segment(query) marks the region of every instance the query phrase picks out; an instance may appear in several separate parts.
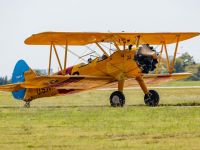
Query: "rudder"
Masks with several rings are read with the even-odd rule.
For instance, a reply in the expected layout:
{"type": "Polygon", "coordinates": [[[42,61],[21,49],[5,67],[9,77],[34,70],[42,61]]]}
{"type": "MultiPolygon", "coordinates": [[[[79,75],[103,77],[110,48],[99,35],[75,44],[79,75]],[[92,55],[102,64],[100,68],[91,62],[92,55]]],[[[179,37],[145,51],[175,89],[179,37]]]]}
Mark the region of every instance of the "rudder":
{"type": "MultiPolygon", "coordinates": [[[[24,73],[30,70],[30,68],[24,60],[19,60],[16,64],[14,68],[14,70],[12,76],[12,81],[13,85],[14,83],[23,82],[25,81],[24,73]]],[[[14,92],[12,92],[13,97],[19,100],[23,100],[24,97],[26,92],[26,89],[22,89],[14,92]]]]}

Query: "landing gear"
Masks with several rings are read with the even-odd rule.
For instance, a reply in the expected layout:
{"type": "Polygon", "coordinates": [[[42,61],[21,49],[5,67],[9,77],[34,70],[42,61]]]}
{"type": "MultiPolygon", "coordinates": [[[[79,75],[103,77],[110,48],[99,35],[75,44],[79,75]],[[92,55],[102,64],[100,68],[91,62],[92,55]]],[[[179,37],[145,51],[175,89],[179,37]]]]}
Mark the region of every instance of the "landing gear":
{"type": "Polygon", "coordinates": [[[149,90],[149,93],[144,95],[144,101],[147,106],[149,106],[153,107],[158,106],[159,102],[159,94],[154,90],[149,90]]]}
{"type": "Polygon", "coordinates": [[[24,108],[30,108],[30,101],[26,101],[24,105],[24,108]]]}
{"type": "Polygon", "coordinates": [[[125,103],[125,97],[123,93],[119,91],[116,91],[112,93],[110,97],[110,103],[112,107],[123,107],[125,103]]]}
{"type": "Polygon", "coordinates": [[[138,82],[145,95],[144,96],[144,101],[147,106],[149,106],[154,107],[158,105],[159,101],[159,94],[154,90],[148,90],[146,84],[145,85],[144,81],[142,77],[137,77],[136,79],[138,82]]]}

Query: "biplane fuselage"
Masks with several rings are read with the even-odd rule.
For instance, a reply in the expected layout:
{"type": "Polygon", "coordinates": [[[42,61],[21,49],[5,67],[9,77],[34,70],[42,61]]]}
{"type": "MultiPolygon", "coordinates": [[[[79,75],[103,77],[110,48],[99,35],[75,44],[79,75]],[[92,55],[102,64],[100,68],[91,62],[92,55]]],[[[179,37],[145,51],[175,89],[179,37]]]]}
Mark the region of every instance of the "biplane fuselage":
{"type": "Polygon", "coordinates": [[[92,82],[88,83],[90,86],[84,89],[78,89],[80,88],[74,89],[74,86],[71,90],[68,86],[71,82],[81,82],[81,80],[85,78],[70,79],[72,80],[62,83],[56,86],[64,87],[67,86],[67,89],[63,90],[63,89],[52,88],[48,87],[44,88],[31,89],[27,90],[27,92],[25,96],[25,100],[29,101],[37,98],[54,96],[59,95],[63,95],[75,93],[82,91],[91,90],[91,89],[103,86],[109,83],[113,83],[114,81],[123,80],[129,78],[134,78],[141,75],[141,70],[138,66],[138,65],[134,59],[134,54],[135,56],[136,49],[129,50],[127,49],[123,51],[117,51],[115,52],[109,57],[104,58],[100,57],[94,59],[87,63],[82,63],[66,68],[63,73],[63,71],[60,71],[54,74],[59,75],[84,75],[104,77],[107,76],[112,77],[113,79],[105,81],[100,81],[92,82]]]}

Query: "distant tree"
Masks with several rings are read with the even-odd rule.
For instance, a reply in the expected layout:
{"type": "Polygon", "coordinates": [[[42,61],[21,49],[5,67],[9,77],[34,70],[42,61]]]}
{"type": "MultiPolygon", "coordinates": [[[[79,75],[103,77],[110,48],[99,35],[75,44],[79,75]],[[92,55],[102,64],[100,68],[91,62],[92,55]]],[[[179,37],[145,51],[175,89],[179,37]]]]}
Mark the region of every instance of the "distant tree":
{"type": "Polygon", "coordinates": [[[0,79],[0,85],[3,85],[3,81],[1,76],[0,79]]]}
{"type": "Polygon", "coordinates": [[[200,66],[199,64],[196,75],[199,77],[200,80],[200,66]]]}
{"type": "Polygon", "coordinates": [[[0,85],[4,85],[10,83],[7,76],[3,77],[0,77],[0,85]]]}
{"type": "Polygon", "coordinates": [[[47,71],[44,69],[34,69],[35,73],[38,75],[47,75],[47,71]]]}
{"type": "Polygon", "coordinates": [[[176,62],[174,68],[175,68],[175,72],[178,72],[176,73],[180,72],[184,72],[185,71],[185,67],[187,67],[187,66],[196,64],[196,62],[194,60],[193,55],[192,57],[189,53],[185,52],[187,53],[183,53],[181,56],[176,59],[176,62]]]}
{"type": "Polygon", "coordinates": [[[185,71],[184,60],[180,58],[177,58],[174,68],[175,68],[175,72],[180,73],[180,72],[184,72],[185,71]]]}
{"type": "Polygon", "coordinates": [[[197,72],[193,74],[193,76],[188,79],[190,80],[196,80],[194,81],[200,80],[200,65],[198,65],[197,70],[197,72]]]}
{"type": "Polygon", "coordinates": [[[189,53],[185,52],[187,53],[183,53],[179,58],[183,60],[183,65],[186,66],[194,64],[196,64],[194,60],[193,55],[192,57],[189,53]]]}
{"type": "Polygon", "coordinates": [[[8,79],[6,75],[4,78],[4,84],[7,84],[8,83],[8,79]]]}

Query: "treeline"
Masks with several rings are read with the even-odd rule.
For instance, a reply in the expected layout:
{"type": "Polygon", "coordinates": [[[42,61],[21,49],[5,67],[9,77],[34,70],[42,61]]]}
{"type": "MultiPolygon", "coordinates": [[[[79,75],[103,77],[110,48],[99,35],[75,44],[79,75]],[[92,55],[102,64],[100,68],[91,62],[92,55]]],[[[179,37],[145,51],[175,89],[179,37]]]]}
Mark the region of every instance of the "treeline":
{"type": "Polygon", "coordinates": [[[185,80],[200,80],[200,64],[196,63],[194,60],[193,55],[192,57],[189,53],[185,52],[187,53],[184,53],[179,57],[176,59],[175,67],[173,68],[175,68],[175,72],[177,73],[184,72],[189,72],[193,74],[192,76],[185,80]]]}
{"type": "MultiPolygon", "coordinates": [[[[8,77],[6,76],[4,77],[0,77],[0,85],[11,84],[12,83],[12,79],[8,79],[8,77]]],[[[47,75],[47,73],[45,69],[34,69],[35,73],[38,75],[47,75]]]]}
{"type": "Polygon", "coordinates": [[[11,79],[10,81],[7,76],[3,77],[0,77],[0,85],[8,84],[11,83],[11,79]]]}

